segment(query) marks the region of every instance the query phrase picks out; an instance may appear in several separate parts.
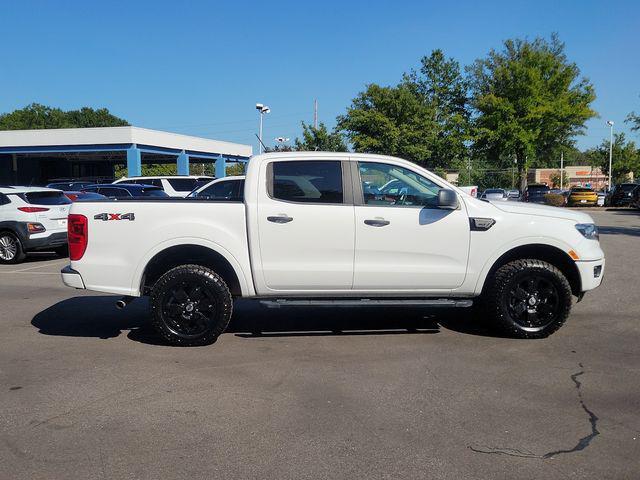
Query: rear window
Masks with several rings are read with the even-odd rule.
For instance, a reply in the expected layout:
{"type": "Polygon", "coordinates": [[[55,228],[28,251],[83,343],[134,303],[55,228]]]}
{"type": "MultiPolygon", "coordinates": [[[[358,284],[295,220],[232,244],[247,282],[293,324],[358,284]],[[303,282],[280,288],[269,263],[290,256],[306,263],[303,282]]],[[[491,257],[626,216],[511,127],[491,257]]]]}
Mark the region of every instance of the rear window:
{"type": "Polygon", "coordinates": [[[196,188],[198,183],[197,179],[191,178],[172,178],[167,180],[173,189],[177,191],[190,192],[196,188]]]}
{"type": "Polygon", "coordinates": [[[65,195],[61,192],[29,192],[21,195],[21,198],[30,204],[41,205],[63,205],[72,203],[70,199],[65,195]]]}
{"type": "Polygon", "coordinates": [[[575,192],[593,192],[593,190],[589,188],[573,188],[572,191],[575,192]]]}
{"type": "Polygon", "coordinates": [[[551,188],[545,185],[529,185],[526,189],[530,192],[540,192],[549,191],[550,189],[551,188]]]}
{"type": "Polygon", "coordinates": [[[271,193],[273,198],[287,201],[311,203],[343,203],[342,172],[340,161],[291,161],[289,162],[273,162],[272,167],[272,189],[271,193]]]}
{"type": "Polygon", "coordinates": [[[619,188],[623,191],[626,192],[628,192],[633,190],[639,185],[635,184],[623,184],[618,187],[619,188]]]}

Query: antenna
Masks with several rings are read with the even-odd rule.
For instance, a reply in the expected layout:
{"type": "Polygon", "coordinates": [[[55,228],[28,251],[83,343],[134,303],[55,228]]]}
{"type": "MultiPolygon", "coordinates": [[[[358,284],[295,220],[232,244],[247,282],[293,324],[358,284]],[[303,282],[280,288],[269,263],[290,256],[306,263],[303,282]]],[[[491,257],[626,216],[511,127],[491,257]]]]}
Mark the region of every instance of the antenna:
{"type": "Polygon", "coordinates": [[[254,134],[257,138],[260,143],[265,150],[267,149],[267,148],[260,138],[257,134],[254,134]]]}

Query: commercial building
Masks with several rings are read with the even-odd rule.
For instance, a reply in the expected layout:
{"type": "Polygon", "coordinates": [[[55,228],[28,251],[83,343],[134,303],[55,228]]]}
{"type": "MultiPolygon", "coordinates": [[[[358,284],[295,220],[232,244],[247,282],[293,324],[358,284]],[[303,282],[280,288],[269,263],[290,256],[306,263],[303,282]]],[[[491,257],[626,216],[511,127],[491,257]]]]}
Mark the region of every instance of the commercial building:
{"type": "Polygon", "coordinates": [[[11,184],[42,185],[53,179],[68,178],[113,178],[115,165],[125,165],[129,176],[141,176],[143,163],[154,164],[176,163],[178,175],[189,175],[189,163],[215,163],[215,172],[218,177],[224,176],[227,162],[247,162],[252,154],[252,146],[129,126],[120,127],[0,131],[0,184],[11,184]]]}
{"type": "MultiPolygon", "coordinates": [[[[584,166],[564,166],[565,178],[563,185],[564,189],[576,186],[584,186],[599,190],[606,187],[608,183],[608,176],[602,171],[600,167],[584,166]]],[[[542,183],[554,187],[559,188],[560,169],[556,168],[540,168],[536,169],[528,169],[528,183],[542,183]],[[559,184],[555,185],[556,181],[559,184]]]]}

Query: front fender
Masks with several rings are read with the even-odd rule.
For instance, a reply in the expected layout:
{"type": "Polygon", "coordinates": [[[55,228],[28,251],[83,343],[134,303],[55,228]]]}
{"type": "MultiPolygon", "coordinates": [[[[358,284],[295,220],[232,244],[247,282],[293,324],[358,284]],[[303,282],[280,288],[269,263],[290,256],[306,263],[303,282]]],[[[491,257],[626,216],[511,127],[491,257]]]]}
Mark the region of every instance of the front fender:
{"type": "Polygon", "coordinates": [[[546,237],[529,236],[516,239],[500,246],[494,250],[484,263],[477,276],[474,292],[475,295],[480,295],[487,277],[491,269],[498,259],[510,251],[520,247],[531,245],[544,245],[556,248],[568,254],[571,249],[569,244],[558,239],[546,237]]]}

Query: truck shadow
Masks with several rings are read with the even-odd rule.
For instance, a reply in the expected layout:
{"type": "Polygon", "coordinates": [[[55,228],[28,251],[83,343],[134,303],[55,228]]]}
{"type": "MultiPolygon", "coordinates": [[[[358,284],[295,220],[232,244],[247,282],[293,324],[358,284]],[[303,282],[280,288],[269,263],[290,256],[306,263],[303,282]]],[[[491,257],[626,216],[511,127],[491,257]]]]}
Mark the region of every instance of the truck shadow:
{"type": "MultiPolygon", "coordinates": [[[[351,335],[432,334],[440,332],[442,328],[470,335],[495,336],[492,332],[478,324],[473,318],[469,309],[446,309],[394,307],[384,308],[362,307],[355,308],[341,307],[283,307],[275,309],[268,308],[255,301],[241,300],[236,303],[234,314],[226,332],[245,339],[272,337],[351,335]]],[[[122,310],[115,309],[116,296],[78,296],[60,302],[36,314],[30,323],[44,335],[108,339],[117,337],[126,332],[129,339],[146,344],[165,345],[164,341],[150,327],[148,319],[148,302],[146,298],[136,300],[122,310]]]]}

